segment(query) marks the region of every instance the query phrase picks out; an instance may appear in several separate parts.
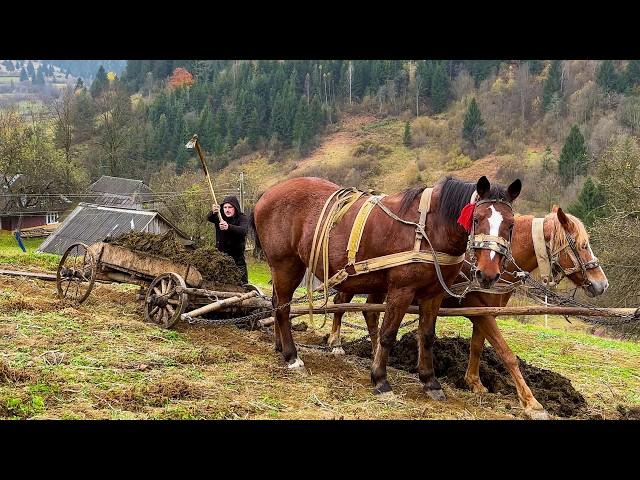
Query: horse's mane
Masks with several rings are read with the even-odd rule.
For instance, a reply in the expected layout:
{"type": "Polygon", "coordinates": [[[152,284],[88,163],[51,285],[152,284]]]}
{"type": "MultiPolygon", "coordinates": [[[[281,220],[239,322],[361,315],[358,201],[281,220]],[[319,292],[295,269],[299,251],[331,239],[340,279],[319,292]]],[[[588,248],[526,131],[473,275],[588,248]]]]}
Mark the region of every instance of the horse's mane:
{"type": "MultiPolygon", "coordinates": [[[[464,206],[469,203],[471,196],[475,190],[476,186],[476,182],[464,182],[447,175],[447,177],[435,185],[442,185],[439,204],[436,211],[445,218],[455,222],[464,206]]],[[[399,215],[405,214],[418,196],[420,196],[426,187],[418,187],[406,190],[403,195],[399,215]]],[[[505,186],[492,184],[487,200],[488,199],[496,199],[507,200],[507,191],[505,186]]]]}
{"type": "MultiPolygon", "coordinates": [[[[553,228],[550,243],[550,247],[552,251],[559,251],[568,245],[566,237],[564,234],[564,229],[559,220],[556,212],[545,215],[545,220],[550,218],[553,223],[553,228]]],[[[589,236],[582,222],[576,217],[570,214],[564,213],[574,227],[576,234],[576,245],[580,248],[585,248],[589,242],[589,236]]]]}

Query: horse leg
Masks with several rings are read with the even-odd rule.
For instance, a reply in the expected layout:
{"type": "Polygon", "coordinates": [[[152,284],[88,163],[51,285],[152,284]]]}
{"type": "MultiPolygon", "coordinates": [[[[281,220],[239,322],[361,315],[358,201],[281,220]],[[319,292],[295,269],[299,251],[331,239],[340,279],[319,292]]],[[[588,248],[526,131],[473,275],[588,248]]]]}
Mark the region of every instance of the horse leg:
{"type": "MultiPolygon", "coordinates": [[[[363,313],[368,330],[371,341],[372,349],[372,359],[375,355],[375,349],[377,348],[378,340],[378,326],[380,314],[379,312],[363,312],[363,313]]],[[[383,304],[386,294],[377,294],[369,294],[367,298],[367,303],[376,304],[383,304]]]]}
{"type": "MultiPolygon", "coordinates": [[[[278,352],[282,352],[282,340],[280,335],[280,331],[277,320],[273,325],[274,326],[275,346],[275,350],[278,352]]],[[[276,292],[274,287],[272,298],[272,306],[275,310],[278,304],[276,292]]]]}
{"type": "Polygon", "coordinates": [[[378,339],[377,346],[373,359],[371,370],[371,379],[374,386],[373,393],[379,394],[393,391],[388,383],[386,368],[389,353],[396,340],[397,332],[401,321],[413,299],[415,293],[415,289],[406,287],[389,291],[384,318],[378,339]]]}
{"type": "Polygon", "coordinates": [[[291,322],[289,317],[290,311],[290,306],[279,308],[282,305],[286,304],[291,301],[294,292],[304,276],[305,266],[298,258],[290,257],[271,266],[271,270],[274,293],[277,297],[277,302],[278,308],[275,314],[276,350],[280,349],[289,368],[294,369],[304,369],[304,363],[298,357],[297,352],[291,331],[291,322]],[[280,345],[278,345],[278,336],[280,340],[280,345]]]}
{"type": "Polygon", "coordinates": [[[433,354],[432,349],[435,339],[435,325],[438,311],[442,301],[443,295],[436,296],[438,297],[424,299],[420,301],[419,312],[419,325],[417,333],[418,347],[418,370],[419,378],[423,384],[423,390],[432,400],[446,400],[445,395],[439,382],[435,376],[435,372],[433,364],[433,354]]]}
{"type": "Polygon", "coordinates": [[[540,403],[536,400],[524,379],[520,371],[518,361],[516,357],[505,341],[498,327],[494,316],[486,316],[478,317],[477,323],[482,333],[488,340],[494,348],[500,357],[515,383],[520,404],[524,408],[524,412],[527,417],[531,419],[549,419],[549,415],[540,403]]]}
{"type": "Polygon", "coordinates": [[[486,387],[482,384],[479,374],[479,369],[480,357],[484,346],[485,336],[480,332],[480,328],[476,324],[476,318],[471,318],[473,325],[472,337],[470,343],[470,352],[468,366],[464,379],[471,390],[475,393],[487,393],[488,391],[486,387]]]}
{"type": "MultiPolygon", "coordinates": [[[[332,330],[328,340],[328,346],[332,348],[332,354],[337,355],[344,355],[345,353],[341,345],[340,331],[342,318],[345,312],[336,312],[334,315],[332,330]]],[[[350,302],[354,295],[340,292],[334,296],[334,303],[346,303],[350,302]]]]}

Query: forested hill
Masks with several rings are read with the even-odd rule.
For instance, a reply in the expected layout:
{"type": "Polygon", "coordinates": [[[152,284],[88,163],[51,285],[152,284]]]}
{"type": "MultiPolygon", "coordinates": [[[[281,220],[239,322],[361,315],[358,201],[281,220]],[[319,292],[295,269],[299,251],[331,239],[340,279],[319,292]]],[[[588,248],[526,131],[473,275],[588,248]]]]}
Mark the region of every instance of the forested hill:
{"type": "Polygon", "coordinates": [[[58,67],[62,70],[75,77],[81,77],[86,82],[94,79],[99,68],[101,65],[107,72],[112,71],[119,76],[126,67],[128,61],[124,60],[51,60],[48,62],[58,67]]]}
{"type": "MultiPolygon", "coordinates": [[[[473,159],[516,143],[535,143],[556,145],[563,142],[573,124],[578,124],[589,137],[595,127],[597,136],[602,136],[602,119],[621,107],[627,108],[640,81],[640,62],[584,61],[401,61],[192,61],[128,61],[122,80],[130,93],[139,92],[145,100],[144,118],[149,123],[150,147],[145,156],[154,163],[175,162],[177,172],[183,171],[188,155],[180,146],[193,130],[199,132],[206,150],[214,155],[218,168],[233,158],[257,149],[279,151],[292,147],[303,156],[317,143],[317,136],[346,114],[367,112],[379,116],[444,116],[458,128],[472,97],[476,99],[484,124],[482,129],[468,129],[466,139],[460,137],[456,143],[473,159]],[[171,78],[176,69],[185,69],[185,76],[171,78]]],[[[634,120],[623,112],[617,112],[615,122],[622,127],[634,120]]]]}

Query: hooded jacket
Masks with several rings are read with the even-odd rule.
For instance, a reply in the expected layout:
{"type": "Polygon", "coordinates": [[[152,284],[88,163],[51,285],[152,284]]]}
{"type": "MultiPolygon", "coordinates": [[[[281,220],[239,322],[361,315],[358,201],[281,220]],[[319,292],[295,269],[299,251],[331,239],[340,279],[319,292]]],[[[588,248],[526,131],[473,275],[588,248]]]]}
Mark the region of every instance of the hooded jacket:
{"type": "Polygon", "coordinates": [[[243,213],[241,213],[239,202],[235,196],[227,196],[220,204],[220,213],[223,220],[227,222],[229,226],[228,230],[224,231],[220,229],[218,215],[210,211],[207,217],[208,221],[214,223],[216,231],[216,248],[221,251],[235,258],[239,258],[244,256],[246,238],[248,226],[248,217],[243,213]],[[235,208],[235,215],[232,217],[227,217],[224,213],[223,205],[227,203],[232,204],[235,208]]]}

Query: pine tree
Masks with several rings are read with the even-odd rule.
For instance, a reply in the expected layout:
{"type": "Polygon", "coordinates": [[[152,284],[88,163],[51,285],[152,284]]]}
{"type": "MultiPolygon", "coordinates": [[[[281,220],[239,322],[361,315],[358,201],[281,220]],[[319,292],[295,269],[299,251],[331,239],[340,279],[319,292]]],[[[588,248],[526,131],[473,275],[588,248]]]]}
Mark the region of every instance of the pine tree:
{"type": "Polygon", "coordinates": [[[33,80],[33,79],[35,76],[35,70],[32,62],[30,60],[27,65],[27,70],[26,70],[29,77],[33,80]]]}
{"type": "Polygon", "coordinates": [[[603,90],[607,93],[617,90],[619,81],[618,75],[613,64],[613,61],[609,60],[604,60],[600,65],[597,71],[596,78],[597,84],[601,86],[603,90]]]}
{"type": "Polygon", "coordinates": [[[480,139],[485,135],[484,122],[477,104],[475,98],[472,98],[468,108],[463,122],[462,137],[469,142],[475,147],[480,139]]]}
{"type": "Polygon", "coordinates": [[[43,70],[42,68],[38,68],[33,83],[39,85],[43,85],[45,84],[45,80],[43,70]]]}
{"type": "Polygon", "coordinates": [[[74,90],[75,91],[79,90],[84,88],[84,83],[81,77],[78,77],[74,90]]]}
{"type": "Polygon", "coordinates": [[[542,161],[542,167],[544,172],[548,174],[549,173],[557,171],[557,167],[554,166],[555,162],[551,148],[547,145],[543,154],[542,161]]]}
{"type": "Polygon", "coordinates": [[[448,76],[444,69],[442,63],[438,63],[433,72],[431,83],[431,96],[433,108],[435,113],[443,112],[446,107],[450,97],[450,88],[448,76]]]}
{"type": "Polygon", "coordinates": [[[548,111],[552,105],[554,100],[561,97],[560,86],[561,88],[561,61],[555,60],[551,64],[543,87],[542,106],[545,111],[548,111]]]}
{"type": "Polygon", "coordinates": [[[640,85],[640,60],[630,60],[625,70],[625,78],[627,87],[632,88],[640,85]]]}
{"type": "Polygon", "coordinates": [[[95,98],[98,96],[108,87],[109,83],[107,75],[105,70],[102,64],[99,68],[95,78],[90,88],[90,92],[93,98],[95,98]]]}
{"type": "Polygon", "coordinates": [[[538,60],[529,60],[525,63],[528,63],[529,69],[529,73],[533,75],[538,75],[542,72],[543,68],[543,64],[542,61],[538,60]]]}
{"type": "Polygon", "coordinates": [[[587,152],[584,138],[577,125],[573,124],[570,133],[566,140],[559,158],[558,166],[559,174],[564,184],[567,185],[572,182],[577,175],[581,175],[586,173],[587,159],[587,152]]]}
{"type": "Polygon", "coordinates": [[[21,68],[20,73],[20,82],[27,81],[29,77],[28,76],[24,68],[21,68]]]}
{"type": "Polygon", "coordinates": [[[605,204],[605,200],[604,196],[598,187],[593,182],[590,176],[588,177],[578,197],[577,201],[570,206],[567,210],[570,213],[580,218],[587,226],[591,226],[598,217],[604,216],[604,209],[602,208],[605,204]]]}
{"type": "Polygon", "coordinates": [[[409,122],[407,121],[405,125],[403,136],[403,145],[410,148],[412,140],[411,135],[411,127],[409,122]]]}

